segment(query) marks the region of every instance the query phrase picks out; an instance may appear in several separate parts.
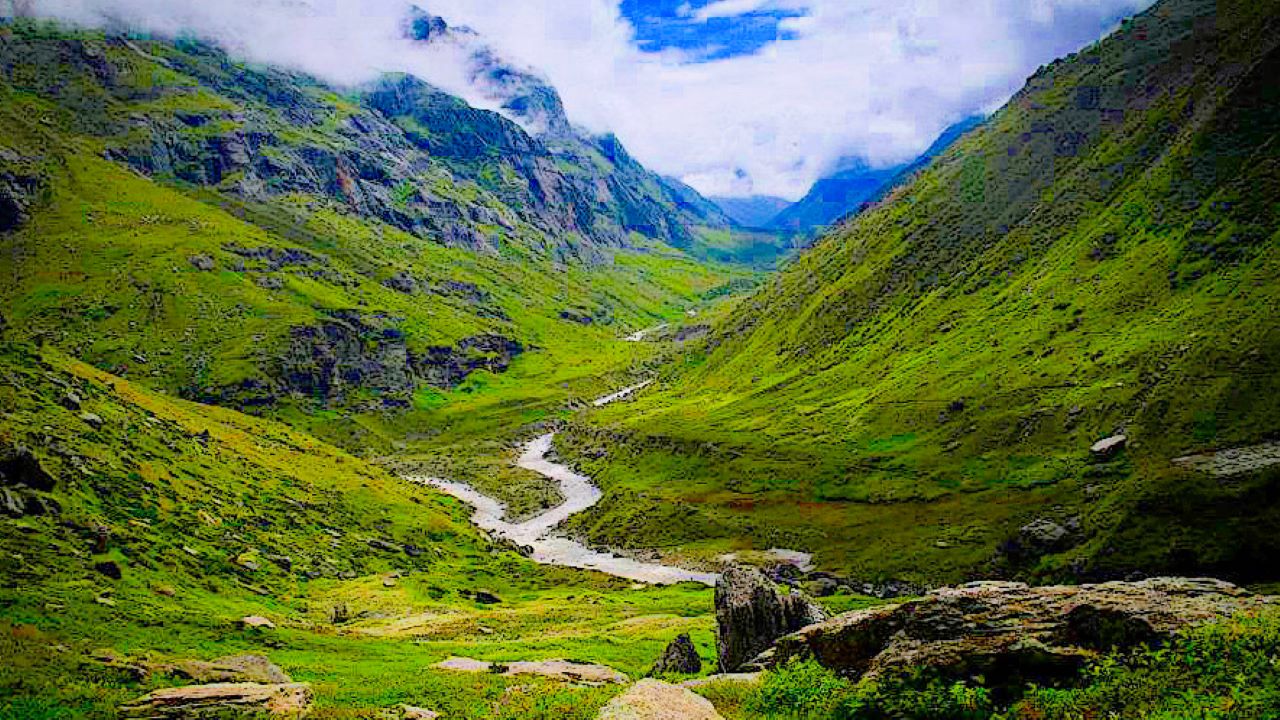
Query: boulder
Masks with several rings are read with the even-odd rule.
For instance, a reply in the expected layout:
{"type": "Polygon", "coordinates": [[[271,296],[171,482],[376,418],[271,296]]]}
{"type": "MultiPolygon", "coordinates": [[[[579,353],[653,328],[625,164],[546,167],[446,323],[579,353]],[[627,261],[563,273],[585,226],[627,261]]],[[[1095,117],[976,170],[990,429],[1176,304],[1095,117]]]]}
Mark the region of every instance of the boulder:
{"type": "Polygon", "coordinates": [[[216,266],[213,258],[206,254],[198,254],[189,257],[190,264],[197,270],[204,272],[208,272],[214,270],[216,266]]]}
{"type": "Polygon", "coordinates": [[[0,449],[0,485],[15,486],[24,486],[35,490],[50,491],[54,489],[56,481],[54,477],[44,469],[32,450],[19,446],[9,449],[0,449]]]}
{"type": "Polygon", "coordinates": [[[397,708],[398,714],[393,716],[403,720],[436,720],[441,717],[439,713],[424,708],[407,705],[401,705],[397,708]]]}
{"type": "Polygon", "coordinates": [[[747,662],[770,647],[778,638],[825,619],[826,613],[802,593],[794,589],[782,590],[766,579],[757,569],[743,566],[731,566],[720,576],[715,589],[715,602],[717,625],[717,649],[720,672],[735,672],[747,662]]]}
{"type": "Polygon", "coordinates": [[[597,715],[597,720],[723,720],[710,701],[685,688],[652,679],[643,679],[609,702],[597,715]]]}
{"type": "Polygon", "coordinates": [[[937,590],[918,600],[852,611],[779,639],[775,647],[755,659],[755,664],[769,668],[796,657],[808,657],[849,678],[874,677],[886,671],[929,666],[951,677],[985,676],[990,687],[1018,688],[1029,682],[1045,684],[1074,677],[1080,666],[1101,652],[1148,643],[1158,644],[1179,629],[1198,623],[1279,603],[1280,599],[1255,595],[1233,585],[1212,579],[1157,578],[1130,583],[1114,582],[1095,585],[1038,587],[1009,582],[980,582],[937,590]]]}
{"type": "Polygon", "coordinates": [[[176,676],[188,678],[200,683],[240,683],[247,682],[269,684],[282,684],[291,682],[291,678],[279,667],[262,655],[247,654],[222,657],[211,661],[191,660],[182,660],[164,667],[152,668],[157,671],[164,670],[176,676]]]}
{"type": "Polygon", "coordinates": [[[500,673],[508,677],[524,675],[535,675],[559,681],[588,685],[624,684],[630,680],[627,675],[605,665],[578,663],[564,660],[520,661],[508,663],[495,663],[462,657],[452,656],[435,664],[435,668],[459,672],[490,673],[500,673]]]}
{"type": "Polygon", "coordinates": [[[120,708],[122,718],[145,718],[149,720],[195,720],[201,718],[267,717],[278,718],[297,718],[303,716],[310,708],[312,693],[310,686],[304,683],[263,684],[250,683],[215,683],[157,690],[120,708]]]}
{"type": "Polygon", "coordinates": [[[1091,456],[1096,460],[1103,461],[1111,459],[1120,453],[1127,445],[1128,439],[1126,435],[1120,434],[1100,440],[1092,445],[1090,449],[1091,456]]]}
{"type": "Polygon", "coordinates": [[[700,672],[702,666],[700,657],[688,634],[679,634],[665,649],[658,658],[649,675],[676,674],[696,674],[700,672]]]}
{"type": "Polygon", "coordinates": [[[246,629],[275,629],[275,624],[267,618],[260,616],[246,616],[240,620],[242,626],[246,629]]]}

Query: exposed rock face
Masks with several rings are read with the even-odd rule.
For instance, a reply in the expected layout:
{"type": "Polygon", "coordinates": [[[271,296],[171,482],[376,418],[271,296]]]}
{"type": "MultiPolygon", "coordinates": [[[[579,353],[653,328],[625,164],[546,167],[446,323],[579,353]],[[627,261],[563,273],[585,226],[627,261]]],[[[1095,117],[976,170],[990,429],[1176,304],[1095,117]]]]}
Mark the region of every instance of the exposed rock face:
{"type": "Polygon", "coordinates": [[[258,717],[264,715],[277,718],[297,718],[305,714],[310,708],[312,693],[310,686],[304,683],[267,684],[245,683],[219,683],[213,684],[161,689],[144,696],[121,708],[121,716],[127,718],[145,718],[149,720],[190,720],[204,718],[258,717]]]}
{"type": "Polygon", "coordinates": [[[650,673],[652,675],[658,675],[670,673],[681,674],[698,674],[701,670],[701,660],[696,649],[691,640],[690,636],[686,633],[678,636],[668,645],[659,657],[650,673]]]}
{"type": "Polygon", "coordinates": [[[1100,651],[1160,641],[1189,625],[1274,603],[1278,599],[1257,596],[1228,583],[1207,579],[1157,578],[1138,582],[1032,588],[1022,583],[984,582],[937,590],[922,599],[846,613],[783,638],[772,649],[754,661],[770,667],[794,657],[812,657],[825,666],[849,677],[871,676],[891,670],[913,667],[931,667],[953,676],[984,675],[991,687],[1020,687],[1026,682],[1047,682],[1072,677],[1082,664],[1100,651]]]}
{"type": "Polygon", "coordinates": [[[721,672],[733,672],[774,643],[779,637],[826,619],[825,612],[798,590],[781,591],[756,569],[743,566],[731,566],[722,575],[716,586],[715,598],[719,668],[721,672]]]}
{"type": "Polygon", "coordinates": [[[652,679],[645,679],[638,682],[623,694],[616,697],[597,714],[597,720],[722,720],[710,701],[685,688],[652,679]]]}
{"type": "MultiPolygon", "coordinates": [[[[28,221],[30,211],[35,204],[43,186],[43,180],[37,176],[8,171],[0,168],[0,233],[17,230],[28,221]]],[[[0,154],[0,163],[11,159],[0,154]]]]}

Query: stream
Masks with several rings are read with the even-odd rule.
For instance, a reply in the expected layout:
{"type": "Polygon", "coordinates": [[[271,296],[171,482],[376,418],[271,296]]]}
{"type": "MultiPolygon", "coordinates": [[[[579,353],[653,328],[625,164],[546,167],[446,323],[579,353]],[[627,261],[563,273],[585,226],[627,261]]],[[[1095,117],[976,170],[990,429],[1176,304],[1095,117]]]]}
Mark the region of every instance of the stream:
{"type": "MultiPolygon", "coordinates": [[[[517,461],[518,466],[538,473],[558,483],[564,502],[523,522],[513,523],[506,520],[506,509],[503,504],[466,484],[425,476],[407,476],[410,481],[431,485],[474,507],[472,522],[483,530],[532,549],[532,559],[540,563],[594,570],[644,583],[665,584],[691,581],[714,585],[718,577],[715,573],[693,571],[669,565],[644,562],[611,552],[594,550],[575,540],[557,534],[553,531],[568,518],[593,506],[601,499],[602,493],[592,480],[547,457],[552,448],[554,433],[547,433],[526,443],[517,461]]],[[[650,380],[594,400],[593,405],[598,407],[627,397],[648,385],[650,380]]]]}

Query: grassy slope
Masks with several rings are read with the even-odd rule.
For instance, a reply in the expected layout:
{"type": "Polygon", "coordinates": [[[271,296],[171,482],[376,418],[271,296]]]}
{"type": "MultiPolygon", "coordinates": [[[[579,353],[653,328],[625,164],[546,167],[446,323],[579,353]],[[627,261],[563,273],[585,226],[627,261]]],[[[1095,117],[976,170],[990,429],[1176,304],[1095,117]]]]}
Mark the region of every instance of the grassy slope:
{"type": "Polygon", "coordinates": [[[562,443],[606,488],[608,500],[576,526],[597,541],[698,545],[707,554],[739,545],[788,545],[817,552],[819,564],[865,576],[891,575],[942,582],[984,572],[997,544],[1031,518],[1082,516],[1089,542],[1037,571],[1108,574],[1136,568],[1215,572],[1252,580],[1266,579],[1267,527],[1275,524],[1275,472],[1224,484],[1177,470],[1168,460],[1185,453],[1257,442],[1280,432],[1275,368],[1280,352],[1280,269],[1275,198],[1278,192],[1275,3],[1164,2],[1092,48],[1040,71],[1007,107],[938,160],[909,187],[822,241],[719,325],[710,343],[685,351],[681,367],[631,405],[606,408],[562,443]],[[1121,430],[1131,437],[1130,451],[1113,463],[1089,464],[1089,444],[1121,430]],[[603,460],[587,460],[586,449],[626,441],[603,460]]]}
{"type": "Polygon", "coordinates": [[[61,515],[2,520],[0,567],[8,579],[0,595],[0,717],[109,717],[113,705],[176,679],[155,677],[141,683],[87,659],[99,647],[132,657],[210,657],[242,651],[265,652],[295,677],[316,683],[321,717],[348,717],[403,701],[437,707],[455,717],[589,717],[610,691],[577,691],[493,676],[459,677],[428,668],[451,653],[501,660],[561,657],[608,663],[634,675],[641,673],[675,632],[691,632],[708,662],[713,656],[709,590],[700,586],[628,590],[628,583],[597,575],[538,566],[514,554],[493,552],[465,520],[466,508],[277,423],[167,397],[89,367],[50,349],[40,356],[22,346],[0,348],[0,445],[31,447],[58,483],[42,496],[61,505],[61,515]],[[329,608],[339,602],[375,616],[335,628],[328,621],[329,608]],[[281,627],[274,633],[245,632],[234,622],[248,613],[266,615],[281,627]],[[372,538],[417,546],[422,554],[375,551],[366,542],[372,538]],[[460,592],[489,589],[505,601],[497,606],[479,606],[460,592]],[[92,568],[108,560],[120,566],[122,579],[113,581],[92,568]],[[109,532],[105,553],[93,547],[100,525],[109,532]],[[59,405],[69,392],[80,397],[80,411],[59,405]],[[81,411],[95,413],[104,421],[97,429],[80,418],[81,411]],[[393,571],[403,575],[391,589],[381,579],[393,571]],[[503,700],[506,687],[531,686],[503,700]],[[287,569],[271,556],[289,556],[287,569]]]}

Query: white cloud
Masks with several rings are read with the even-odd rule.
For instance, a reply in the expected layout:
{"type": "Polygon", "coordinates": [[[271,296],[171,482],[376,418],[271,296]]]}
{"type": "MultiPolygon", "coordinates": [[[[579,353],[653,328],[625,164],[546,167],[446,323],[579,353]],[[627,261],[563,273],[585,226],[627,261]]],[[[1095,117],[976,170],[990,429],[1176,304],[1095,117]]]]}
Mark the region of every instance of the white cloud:
{"type": "MultiPolygon", "coordinates": [[[[778,0],[722,0],[687,13],[695,17],[719,17],[767,7],[807,8],[807,16],[783,21],[798,38],[771,44],[756,54],[698,64],[679,52],[647,53],[636,48],[631,25],[621,16],[617,0],[420,0],[428,10],[475,29],[506,56],[542,70],[562,93],[571,119],[598,131],[615,131],[637,158],[661,173],[679,176],[708,194],[771,194],[797,198],[843,155],[860,155],[875,163],[897,162],[920,152],[950,122],[1008,97],[1037,66],[1097,38],[1117,13],[1142,9],[1153,0],[778,0]]],[[[397,37],[406,0],[45,0],[44,11],[95,22],[105,8],[130,22],[161,30],[195,27],[255,59],[297,66],[340,83],[356,83],[388,69],[412,72],[472,100],[459,59],[446,46],[427,53],[397,37]]]]}

